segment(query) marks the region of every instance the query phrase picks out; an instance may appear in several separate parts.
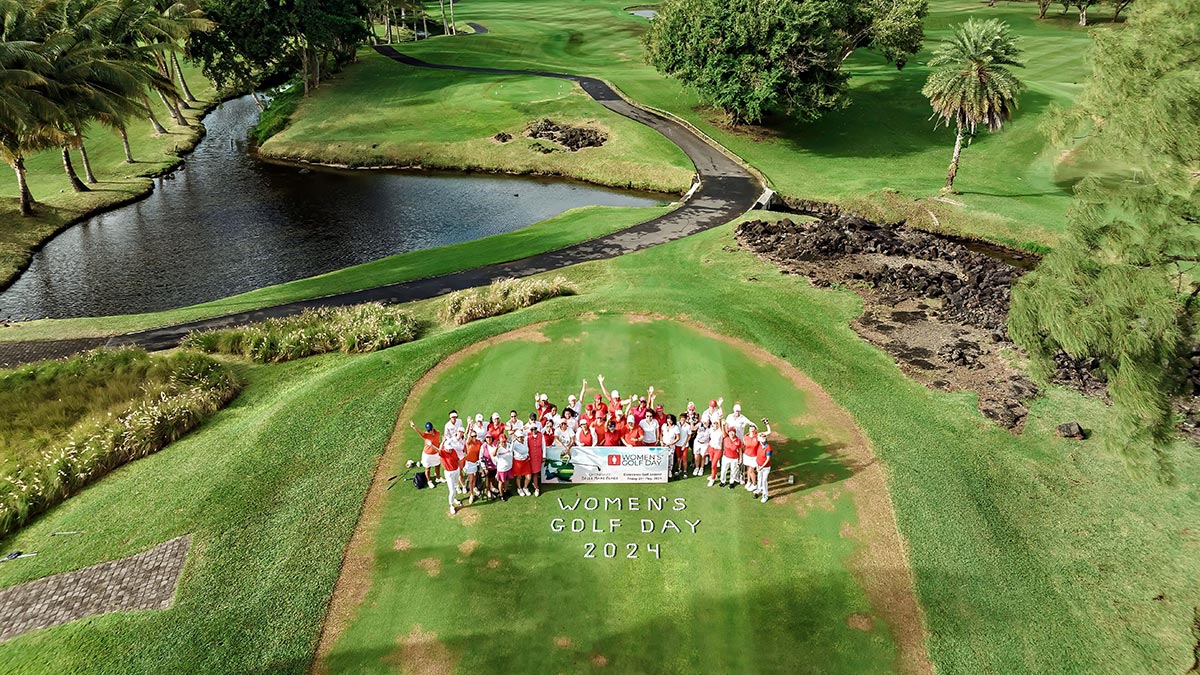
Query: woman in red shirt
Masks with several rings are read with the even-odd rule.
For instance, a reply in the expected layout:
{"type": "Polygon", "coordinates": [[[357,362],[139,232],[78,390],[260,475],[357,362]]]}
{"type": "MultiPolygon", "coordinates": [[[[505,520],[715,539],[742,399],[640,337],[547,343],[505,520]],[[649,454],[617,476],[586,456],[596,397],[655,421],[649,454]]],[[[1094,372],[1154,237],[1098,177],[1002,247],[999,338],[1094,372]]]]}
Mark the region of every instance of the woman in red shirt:
{"type": "Polygon", "coordinates": [[[727,431],[722,447],[723,451],[720,474],[720,486],[724,487],[727,483],[730,489],[735,488],[738,471],[738,464],[741,458],[742,442],[738,439],[736,430],[731,427],[727,431]]]}
{"type": "Polygon", "coordinates": [[[766,503],[768,499],[768,480],[771,468],[771,461],[772,449],[767,437],[771,434],[770,424],[768,418],[762,418],[765,428],[764,432],[757,434],[757,439],[760,445],[757,457],[757,495],[761,495],[760,503],[766,503]]]}
{"type": "Polygon", "coordinates": [[[757,493],[756,478],[756,472],[758,464],[757,457],[761,444],[758,438],[757,426],[752,422],[748,424],[743,439],[743,448],[742,465],[745,472],[745,489],[753,493],[757,493]]]}
{"type": "Polygon", "coordinates": [[[637,447],[641,446],[643,438],[643,432],[640,426],[635,422],[634,417],[631,415],[626,418],[625,430],[622,436],[622,441],[625,446],[633,447],[637,447]]]}
{"type": "Polygon", "coordinates": [[[611,420],[608,420],[605,425],[603,437],[603,445],[606,447],[612,447],[620,445],[621,434],[618,430],[616,422],[611,420]]]}

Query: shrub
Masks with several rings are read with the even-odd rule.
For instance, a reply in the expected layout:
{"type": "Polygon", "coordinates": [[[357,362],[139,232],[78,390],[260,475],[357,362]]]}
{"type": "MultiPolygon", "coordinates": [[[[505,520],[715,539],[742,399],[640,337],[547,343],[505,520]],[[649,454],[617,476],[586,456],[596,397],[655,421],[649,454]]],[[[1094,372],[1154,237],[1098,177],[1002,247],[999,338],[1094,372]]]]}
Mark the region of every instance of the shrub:
{"type": "Polygon", "coordinates": [[[9,534],[43,512],[119,466],[157,451],[186,434],[231,400],[238,392],[240,384],[234,375],[210,357],[185,351],[166,357],[152,357],[139,350],[99,350],[67,360],[29,366],[7,374],[4,378],[77,376],[90,365],[93,369],[125,364],[150,362],[167,370],[167,385],[134,400],[124,411],[96,413],[80,421],[68,434],[65,440],[42,451],[38,459],[8,467],[0,478],[0,537],[9,534]]]}
{"type": "Polygon", "coordinates": [[[454,292],[448,296],[440,313],[442,320],[461,325],[480,319],[512,312],[519,308],[528,307],[550,298],[574,294],[575,290],[563,277],[558,276],[550,280],[503,278],[495,281],[485,289],[474,289],[454,292]]]}
{"type": "Polygon", "coordinates": [[[366,303],[353,306],[309,309],[299,314],[234,328],[195,332],[185,337],[181,345],[210,353],[220,353],[244,356],[261,363],[277,363],[328,352],[362,353],[383,349],[414,340],[419,334],[419,325],[407,312],[379,303],[366,303]]]}

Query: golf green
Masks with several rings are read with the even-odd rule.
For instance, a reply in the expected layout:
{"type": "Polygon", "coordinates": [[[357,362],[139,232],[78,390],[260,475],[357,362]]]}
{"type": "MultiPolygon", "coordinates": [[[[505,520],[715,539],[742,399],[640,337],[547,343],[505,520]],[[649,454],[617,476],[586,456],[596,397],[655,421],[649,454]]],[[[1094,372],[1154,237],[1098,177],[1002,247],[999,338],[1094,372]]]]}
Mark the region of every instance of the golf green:
{"type": "Polygon", "coordinates": [[[559,672],[754,673],[926,671],[923,624],[881,468],[853,420],[805,375],[764,351],[667,318],[607,314],[539,324],[491,338],[450,357],[419,381],[399,417],[348,550],[318,651],[318,669],[330,672],[559,672]],[[775,434],[771,501],[763,504],[742,489],[711,487],[699,476],[665,484],[548,486],[540,497],[513,497],[507,502],[478,502],[449,515],[445,486],[418,492],[405,482],[388,483],[420,451],[421,439],[407,427],[410,420],[442,425],[451,407],[463,414],[529,412],[535,392],[545,391],[561,403],[587,379],[592,397],[598,372],[627,396],[654,385],[669,413],[722,396],[727,409],[739,401],[750,418],[770,417],[775,434]],[[654,510],[651,499],[666,501],[666,509],[654,510]],[[594,496],[598,509],[584,510],[594,496]]]}

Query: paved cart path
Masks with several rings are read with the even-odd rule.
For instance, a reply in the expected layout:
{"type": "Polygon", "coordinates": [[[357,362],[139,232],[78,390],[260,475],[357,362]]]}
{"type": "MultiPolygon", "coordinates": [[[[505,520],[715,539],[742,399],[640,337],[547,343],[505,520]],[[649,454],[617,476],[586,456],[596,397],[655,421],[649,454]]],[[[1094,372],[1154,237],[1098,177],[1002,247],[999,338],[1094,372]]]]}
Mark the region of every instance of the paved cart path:
{"type": "MultiPolygon", "coordinates": [[[[377,46],[376,52],[408,66],[508,76],[517,75],[556,78],[576,82],[588,95],[608,109],[658,131],[681,148],[695,165],[701,183],[681,206],[667,214],[596,239],[527,258],[429,278],[273,306],[257,310],[146,330],[107,338],[91,338],[56,341],[0,343],[0,365],[13,365],[42,359],[61,357],[99,346],[136,345],[152,351],[174,347],[190,331],[232,326],[295,314],[309,308],[348,305],[366,302],[403,303],[439,296],[449,292],[486,285],[499,278],[530,276],[585,262],[607,259],[669,242],[727,223],[752,207],[764,188],[745,168],[680,123],[639,108],[621,98],[607,83],[592,77],[542,71],[487,68],[433,64],[403,54],[388,46],[377,46]]],[[[482,26],[472,25],[478,34],[487,31],[482,26]]]]}

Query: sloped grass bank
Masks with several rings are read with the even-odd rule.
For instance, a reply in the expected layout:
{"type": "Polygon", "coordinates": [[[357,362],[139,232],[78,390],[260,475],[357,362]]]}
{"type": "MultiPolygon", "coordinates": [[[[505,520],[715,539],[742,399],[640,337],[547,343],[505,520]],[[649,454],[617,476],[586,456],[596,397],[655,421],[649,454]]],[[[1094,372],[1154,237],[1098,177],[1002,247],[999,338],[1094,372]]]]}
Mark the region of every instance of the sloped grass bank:
{"type": "Polygon", "coordinates": [[[150,355],[140,349],[96,350],[62,360],[40,362],[0,373],[0,408],[6,412],[0,430],[5,437],[3,462],[0,466],[0,538],[10,533],[119,466],[158,451],[195,428],[234,397],[241,386],[235,375],[213,359],[193,352],[179,352],[163,357],[150,355]]]}

